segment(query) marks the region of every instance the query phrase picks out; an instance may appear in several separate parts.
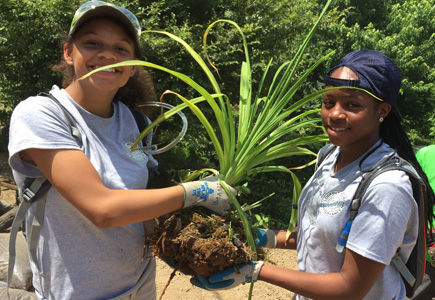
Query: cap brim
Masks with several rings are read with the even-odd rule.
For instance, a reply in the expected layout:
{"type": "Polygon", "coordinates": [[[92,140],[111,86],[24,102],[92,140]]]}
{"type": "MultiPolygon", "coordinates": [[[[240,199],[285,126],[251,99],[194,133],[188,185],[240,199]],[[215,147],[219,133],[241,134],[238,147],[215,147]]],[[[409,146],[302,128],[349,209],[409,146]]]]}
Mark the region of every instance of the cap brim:
{"type": "Polygon", "coordinates": [[[122,22],[128,29],[131,35],[133,36],[136,43],[139,44],[139,37],[134,27],[129,19],[122,12],[115,8],[110,6],[98,6],[88,11],[82,15],[79,19],[70,29],[69,35],[72,36],[77,30],[82,25],[87,21],[93,18],[98,17],[111,17],[116,19],[122,22]]]}

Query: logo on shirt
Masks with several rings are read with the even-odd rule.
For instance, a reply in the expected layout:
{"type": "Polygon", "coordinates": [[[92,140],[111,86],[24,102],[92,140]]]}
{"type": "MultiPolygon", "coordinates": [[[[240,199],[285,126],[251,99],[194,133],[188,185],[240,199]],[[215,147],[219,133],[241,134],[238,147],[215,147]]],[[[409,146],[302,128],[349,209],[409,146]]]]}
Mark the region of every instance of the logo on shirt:
{"type": "Polygon", "coordinates": [[[320,205],[320,209],[322,213],[328,215],[332,216],[337,214],[343,209],[345,202],[346,198],[344,192],[338,191],[331,191],[327,193],[323,199],[322,203],[320,205]]]}
{"type": "Polygon", "coordinates": [[[127,155],[128,155],[128,157],[135,161],[139,163],[145,163],[148,161],[148,157],[143,151],[139,149],[132,151],[131,150],[131,146],[134,144],[131,142],[125,142],[123,145],[127,155]]]}

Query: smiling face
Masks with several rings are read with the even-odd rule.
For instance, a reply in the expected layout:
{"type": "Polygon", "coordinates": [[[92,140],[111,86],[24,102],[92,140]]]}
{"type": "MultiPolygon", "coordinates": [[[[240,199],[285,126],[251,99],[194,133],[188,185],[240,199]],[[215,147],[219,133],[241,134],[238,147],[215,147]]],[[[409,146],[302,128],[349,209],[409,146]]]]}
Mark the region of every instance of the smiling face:
{"type": "MultiPolygon", "coordinates": [[[[331,143],[338,146],[341,146],[342,152],[348,152],[361,155],[367,151],[379,138],[380,117],[386,117],[391,108],[388,103],[377,100],[362,90],[349,89],[344,88],[330,91],[324,94],[323,98],[321,114],[323,124],[328,134],[331,143]]],[[[342,79],[359,79],[357,75],[350,69],[346,67],[341,67],[333,71],[331,77],[342,79]]]]}
{"type": "MultiPolygon", "coordinates": [[[[99,67],[124,61],[134,59],[135,44],[124,28],[110,19],[102,18],[98,18],[85,23],[74,36],[73,45],[64,45],[64,57],[67,64],[73,66],[76,80],[91,71],[99,67]]],[[[130,77],[134,75],[136,68],[133,66],[127,66],[113,69],[109,69],[102,71],[96,73],[81,82],[83,88],[94,88],[103,91],[114,93],[121,87],[125,85],[130,77]]]]}

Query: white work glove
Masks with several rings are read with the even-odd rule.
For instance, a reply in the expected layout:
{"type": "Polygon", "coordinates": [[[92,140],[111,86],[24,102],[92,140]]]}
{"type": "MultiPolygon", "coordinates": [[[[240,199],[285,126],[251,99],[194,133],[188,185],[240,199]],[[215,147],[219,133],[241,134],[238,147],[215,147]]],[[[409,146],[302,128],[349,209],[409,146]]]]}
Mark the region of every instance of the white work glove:
{"type": "Polygon", "coordinates": [[[275,233],[273,230],[267,229],[254,228],[257,232],[257,236],[255,240],[255,242],[259,247],[270,248],[276,248],[277,244],[277,238],[275,233]]]}
{"type": "MultiPolygon", "coordinates": [[[[185,193],[184,198],[183,208],[199,205],[204,207],[212,211],[217,214],[222,215],[229,207],[232,201],[225,191],[222,187],[217,178],[213,176],[209,176],[201,180],[192,182],[182,183],[183,188],[185,193]]],[[[231,191],[236,197],[237,193],[236,189],[230,187],[232,186],[227,185],[231,191]]]]}
{"type": "Polygon", "coordinates": [[[261,269],[264,263],[263,261],[259,261],[255,262],[252,262],[227,269],[223,271],[213,275],[207,278],[207,277],[197,274],[197,281],[193,278],[190,280],[193,284],[203,289],[210,290],[220,290],[229,289],[248,282],[253,282],[257,281],[258,276],[261,269]]]}

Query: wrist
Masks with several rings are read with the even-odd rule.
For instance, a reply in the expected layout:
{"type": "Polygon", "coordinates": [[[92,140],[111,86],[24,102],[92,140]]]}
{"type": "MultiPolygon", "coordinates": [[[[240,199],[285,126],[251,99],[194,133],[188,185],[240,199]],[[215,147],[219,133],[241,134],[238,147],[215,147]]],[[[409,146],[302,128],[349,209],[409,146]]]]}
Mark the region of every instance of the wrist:
{"type": "Polygon", "coordinates": [[[264,261],[258,261],[256,262],[255,262],[253,274],[252,279],[255,283],[257,281],[261,270],[264,264],[264,261]]]}
{"type": "Polygon", "coordinates": [[[182,206],[182,208],[185,208],[193,206],[198,204],[199,200],[195,198],[197,197],[193,197],[194,194],[193,191],[196,186],[193,182],[187,182],[189,183],[185,183],[179,184],[183,187],[184,193],[183,201],[182,206]]]}

